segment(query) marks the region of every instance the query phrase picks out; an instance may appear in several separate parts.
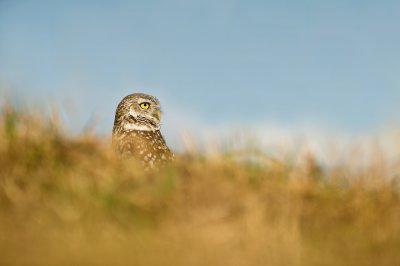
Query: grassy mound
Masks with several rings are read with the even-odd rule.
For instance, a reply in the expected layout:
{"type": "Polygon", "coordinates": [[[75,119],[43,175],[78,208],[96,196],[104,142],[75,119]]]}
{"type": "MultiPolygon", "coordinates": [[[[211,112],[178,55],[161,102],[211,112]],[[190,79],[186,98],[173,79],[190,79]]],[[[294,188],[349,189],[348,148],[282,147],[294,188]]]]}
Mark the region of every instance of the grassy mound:
{"type": "Polygon", "coordinates": [[[288,162],[273,160],[265,155],[258,155],[260,163],[246,163],[231,152],[210,156],[187,154],[178,155],[175,163],[167,168],[152,172],[143,172],[135,162],[118,160],[112,151],[109,140],[86,134],[72,137],[61,130],[56,119],[48,119],[41,115],[6,107],[1,111],[0,119],[0,265],[302,265],[400,265],[400,200],[398,187],[383,166],[372,165],[356,171],[345,166],[329,170],[320,168],[310,156],[303,165],[294,165],[288,162]]]}

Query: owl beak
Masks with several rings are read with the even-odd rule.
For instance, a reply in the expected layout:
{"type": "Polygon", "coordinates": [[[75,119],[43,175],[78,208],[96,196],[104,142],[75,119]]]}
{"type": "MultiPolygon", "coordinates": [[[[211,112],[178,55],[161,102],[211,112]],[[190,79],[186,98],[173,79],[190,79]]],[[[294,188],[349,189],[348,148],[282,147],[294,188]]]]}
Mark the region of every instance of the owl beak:
{"type": "Polygon", "coordinates": [[[159,121],[160,121],[161,115],[161,111],[160,110],[156,110],[154,114],[154,117],[159,121]]]}

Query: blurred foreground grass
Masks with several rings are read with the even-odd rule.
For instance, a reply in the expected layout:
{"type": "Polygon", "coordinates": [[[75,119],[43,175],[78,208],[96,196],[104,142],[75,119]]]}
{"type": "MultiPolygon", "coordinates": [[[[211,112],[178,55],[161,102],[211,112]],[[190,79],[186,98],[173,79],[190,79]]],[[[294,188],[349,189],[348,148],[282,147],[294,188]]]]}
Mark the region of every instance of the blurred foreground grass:
{"type": "Polygon", "coordinates": [[[233,152],[210,156],[188,154],[178,156],[175,164],[158,172],[144,172],[132,162],[117,160],[110,147],[109,140],[86,134],[71,136],[62,131],[55,118],[47,119],[42,115],[5,107],[0,116],[0,265],[400,265],[400,206],[399,189],[393,178],[389,178],[385,166],[380,164],[367,165],[357,172],[347,166],[321,170],[311,156],[301,165],[272,159],[258,154],[261,164],[239,162],[233,152]]]}

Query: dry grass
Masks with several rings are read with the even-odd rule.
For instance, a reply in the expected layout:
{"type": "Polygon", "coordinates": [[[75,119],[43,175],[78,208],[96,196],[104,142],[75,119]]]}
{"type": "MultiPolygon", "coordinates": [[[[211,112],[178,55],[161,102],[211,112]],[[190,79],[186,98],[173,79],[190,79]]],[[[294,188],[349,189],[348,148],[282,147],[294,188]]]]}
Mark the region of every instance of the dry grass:
{"type": "Polygon", "coordinates": [[[244,265],[400,265],[400,201],[398,188],[382,164],[367,165],[356,171],[346,166],[328,170],[320,168],[310,155],[302,166],[271,159],[264,155],[257,155],[265,164],[239,162],[234,153],[225,153],[217,156],[185,155],[178,156],[176,163],[161,171],[144,173],[133,162],[117,160],[110,148],[109,140],[86,134],[71,137],[63,132],[55,119],[46,119],[41,115],[6,107],[1,111],[0,124],[0,265],[244,265]]]}

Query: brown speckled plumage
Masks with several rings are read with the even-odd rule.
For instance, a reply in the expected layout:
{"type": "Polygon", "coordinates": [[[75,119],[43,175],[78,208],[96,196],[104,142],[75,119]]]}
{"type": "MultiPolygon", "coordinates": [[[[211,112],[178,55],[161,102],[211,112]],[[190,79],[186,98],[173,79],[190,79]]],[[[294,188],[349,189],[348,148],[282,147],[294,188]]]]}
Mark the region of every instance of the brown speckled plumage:
{"type": "Polygon", "coordinates": [[[116,151],[124,158],[134,158],[142,162],[145,168],[147,169],[156,167],[172,160],[174,156],[167,146],[163,137],[160,131],[160,105],[158,99],[153,96],[139,93],[126,96],[119,104],[117,108],[115,118],[113,130],[113,144],[116,151]],[[140,105],[144,105],[149,107],[145,109],[140,105]]]}

